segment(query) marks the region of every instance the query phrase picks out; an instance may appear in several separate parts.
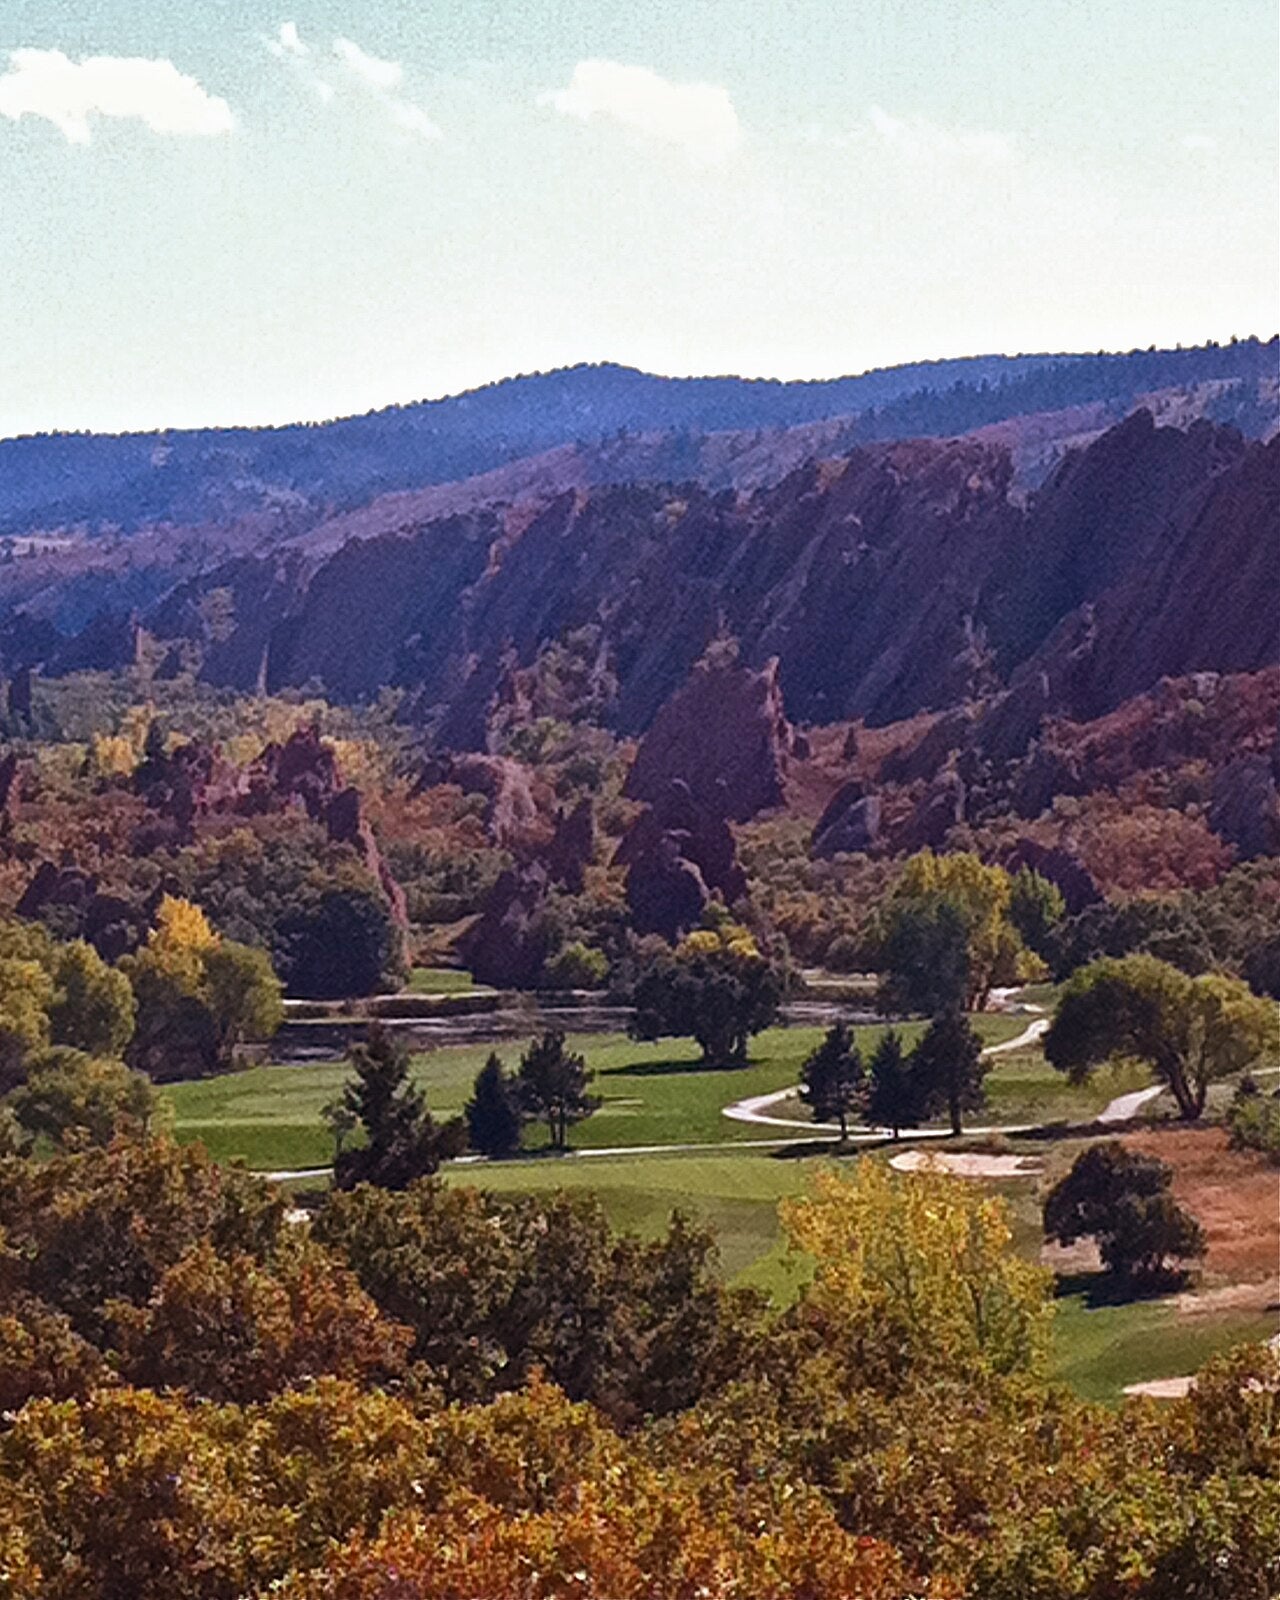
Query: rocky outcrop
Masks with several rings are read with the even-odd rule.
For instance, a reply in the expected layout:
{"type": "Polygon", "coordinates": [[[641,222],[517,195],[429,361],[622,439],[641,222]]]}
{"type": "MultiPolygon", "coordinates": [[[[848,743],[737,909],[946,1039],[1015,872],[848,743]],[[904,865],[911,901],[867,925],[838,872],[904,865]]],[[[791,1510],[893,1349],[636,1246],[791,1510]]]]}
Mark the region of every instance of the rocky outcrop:
{"type": "Polygon", "coordinates": [[[697,865],[682,854],[680,843],[675,836],[664,832],[632,864],[628,872],[626,890],[632,927],[637,934],[658,934],[672,942],[700,923],[712,896],[697,865]]]}
{"type": "Polygon", "coordinates": [[[627,797],[653,802],[666,794],[673,780],[685,784],[695,802],[741,822],[782,803],[792,736],[783,709],[776,659],[756,673],[731,657],[725,660],[711,654],[697,665],[685,684],[663,707],[640,744],[624,790],[627,797]]]}
{"type": "Polygon", "coordinates": [[[553,836],[544,857],[548,872],[552,880],[573,893],[580,893],[584,884],[585,870],[594,858],[596,839],[594,808],[590,797],[584,797],[570,810],[557,810],[553,836]]]}
{"type": "Polygon", "coordinates": [[[963,706],[954,709],[937,718],[915,743],[896,748],[881,762],[880,781],[904,784],[933,779],[950,756],[967,747],[972,739],[977,712],[975,707],[963,706]]]}
{"type": "Polygon", "coordinates": [[[734,835],[723,813],[698,801],[683,781],[672,781],[653,806],[642,812],[619,843],[613,864],[627,868],[627,895],[636,932],[657,932],[672,940],[697,923],[713,893],[730,906],[745,896],[748,887],[746,875],[737,860],[734,835]]]}
{"type": "Polygon", "coordinates": [[[1067,913],[1073,915],[1104,898],[1101,889],[1086,867],[1068,847],[1061,845],[1047,845],[1029,837],[1018,839],[1002,863],[1011,874],[1025,866],[1054,883],[1063,896],[1067,913]]]}
{"type": "Polygon", "coordinates": [[[47,860],[40,863],[15,907],[17,916],[36,920],[56,911],[60,927],[89,942],[106,961],[114,962],[137,945],[144,933],[159,896],[153,896],[150,903],[138,906],[114,894],[100,891],[96,876],[70,865],[61,865],[47,860]]]}
{"type": "Polygon", "coordinates": [[[446,753],[430,759],[425,763],[414,790],[419,793],[438,784],[454,784],[467,794],[479,794],[485,798],[484,823],[490,839],[497,847],[520,852],[542,837],[540,810],[534,795],[532,774],[528,768],[511,758],[473,753],[446,753]]]}
{"type": "Polygon", "coordinates": [[[1252,672],[1275,662],[1280,651],[1280,634],[1275,623],[1280,604],[1280,434],[1267,444],[1247,443],[1231,430],[1198,424],[1185,434],[1159,429],[1181,443],[1171,446],[1200,465],[1199,473],[1181,472],[1152,486],[1165,510],[1157,526],[1127,524],[1115,530],[1130,555],[1124,569],[1092,598],[1088,640],[1081,646],[1079,614],[1072,612],[1045,639],[1028,664],[1028,671],[1045,673],[1055,687],[1057,707],[1078,718],[1097,717],[1166,677],[1201,672],[1252,672]],[[1170,480],[1183,488],[1179,498],[1168,500],[1170,480]]]}
{"type": "Polygon", "coordinates": [[[814,857],[829,857],[844,853],[867,853],[877,848],[882,838],[882,804],[878,795],[866,792],[860,781],[852,780],[839,789],[825,808],[813,831],[810,850],[814,857]]]}
{"type": "Polygon", "coordinates": [[[930,784],[904,822],[895,832],[893,842],[896,851],[910,853],[926,848],[937,849],[943,846],[951,830],[965,819],[966,785],[954,767],[948,767],[930,784]]]}

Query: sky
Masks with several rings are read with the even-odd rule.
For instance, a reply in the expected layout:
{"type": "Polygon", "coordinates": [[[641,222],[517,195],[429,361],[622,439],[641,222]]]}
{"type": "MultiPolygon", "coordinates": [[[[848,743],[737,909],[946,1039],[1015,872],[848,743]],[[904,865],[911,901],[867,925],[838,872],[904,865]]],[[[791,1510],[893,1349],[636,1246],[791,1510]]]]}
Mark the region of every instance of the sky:
{"type": "Polygon", "coordinates": [[[1268,0],[794,0],[376,0],[228,0],[199,6],[155,0],[0,0],[0,433],[278,422],[342,415],[580,361],[613,360],[664,373],[826,377],[909,360],[999,351],[1124,349],[1275,332],[1280,325],[1277,98],[1280,14],[1268,0]]]}

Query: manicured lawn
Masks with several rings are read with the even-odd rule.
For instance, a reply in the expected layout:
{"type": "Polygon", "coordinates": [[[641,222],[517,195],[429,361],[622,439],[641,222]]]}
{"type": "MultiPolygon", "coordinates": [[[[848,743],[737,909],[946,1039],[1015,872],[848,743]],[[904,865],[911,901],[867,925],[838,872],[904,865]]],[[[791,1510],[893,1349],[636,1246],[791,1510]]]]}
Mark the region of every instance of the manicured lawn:
{"type": "MultiPolygon", "coordinates": [[[[777,1215],[778,1200],[801,1193],[825,1157],[776,1155],[728,1149],[718,1152],[593,1159],[537,1159],[451,1170],[449,1181],[506,1193],[582,1187],[595,1191],[613,1224],[651,1237],[665,1227],[672,1210],[681,1209],[716,1230],[723,1270],[732,1281],[761,1288],[784,1304],[798,1292],[808,1274],[806,1260],[789,1251],[777,1215]]],[[[1127,1384],[1195,1372],[1209,1357],[1243,1341],[1270,1338],[1280,1330],[1277,1317],[1231,1311],[1191,1316],[1180,1314],[1170,1299],[1091,1308],[1080,1293],[1056,1301],[1050,1374],[1086,1398],[1115,1403],[1127,1384]]],[[[1040,1247],[1039,1205],[1034,1182],[1020,1181],[991,1185],[1012,1203],[1016,1246],[1033,1257],[1040,1247]]]]}
{"type": "Polygon", "coordinates": [[[477,988],[470,972],[451,968],[429,967],[414,967],[409,974],[406,989],[409,993],[431,995],[464,993],[471,992],[477,988]]]}
{"type": "Polygon", "coordinates": [[[597,1194],[614,1226],[652,1237],[664,1229],[676,1208],[712,1227],[717,1235],[721,1265],[727,1277],[766,1289],[784,1302],[796,1292],[805,1272],[803,1261],[788,1256],[777,1214],[778,1200],[801,1192],[821,1158],[792,1159],[728,1147],[722,1151],[661,1155],[567,1159],[539,1158],[450,1170],[447,1181],[503,1193],[585,1188],[597,1194]]]}
{"type": "MultiPolygon", "coordinates": [[[[722,1115],[723,1106],[735,1100],[783,1088],[796,1081],[801,1062],[822,1036],[819,1028],[769,1029],[753,1041],[751,1065],[738,1070],[704,1070],[691,1043],[677,1039],[641,1044],[617,1034],[571,1036],[570,1047],[583,1052],[596,1076],[593,1089],[604,1101],[596,1114],[573,1130],[572,1143],[582,1148],[660,1144],[741,1142],[762,1136],[766,1142],[785,1134],[730,1121],[722,1115]]],[[[182,1140],[201,1140],[217,1159],[241,1158],[259,1171],[321,1166],[332,1160],[332,1142],[321,1120],[321,1109],[339,1094],[348,1070],[342,1062],[303,1065],[258,1067],[219,1078],[168,1085],[164,1092],[173,1110],[175,1134],[182,1140]]],[[[522,1046],[514,1042],[450,1047],[415,1057],[414,1072],[437,1116],[461,1112],[477,1072],[494,1047],[514,1069],[522,1046]]],[[[1013,1037],[1025,1026],[1021,1019],[992,1015],[975,1023],[987,1043],[1013,1037]]],[[[872,1050],[881,1028],[856,1029],[863,1052],[872,1050]]],[[[909,1042],[919,1035],[923,1024],[909,1024],[901,1030],[909,1042]]],[[[528,1143],[536,1149],[542,1135],[531,1129],[528,1143]]]]}
{"type": "Polygon", "coordinates": [[[1280,1320],[1274,1314],[1229,1312],[1191,1316],[1179,1314],[1171,1301],[1140,1302],[1091,1308],[1080,1294],[1059,1301],[1055,1318],[1052,1375],[1084,1397],[1104,1401],[1117,1401],[1126,1385],[1194,1373],[1211,1357],[1241,1342],[1271,1339],[1280,1331],[1280,1320]]]}

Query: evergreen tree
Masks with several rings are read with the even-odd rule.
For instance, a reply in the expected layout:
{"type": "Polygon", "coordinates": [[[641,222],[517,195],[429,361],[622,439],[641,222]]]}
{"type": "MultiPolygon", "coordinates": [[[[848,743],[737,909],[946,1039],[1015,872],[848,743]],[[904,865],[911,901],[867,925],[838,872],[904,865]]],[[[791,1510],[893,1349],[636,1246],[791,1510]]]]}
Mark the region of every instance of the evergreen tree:
{"type": "Polygon", "coordinates": [[[821,1044],[809,1055],[802,1067],[801,1099],[812,1108],[816,1120],[822,1122],[839,1121],[842,1141],[848,1138],[848,1118],[861,1104],[865,1080],[863,1063],[847,1023],[839,1021],[829,1030],[821,1044]]]}
{"type": "Polygon", "coordinates": [[[354,1075],[344,1086],[343,1101],[365,1134],[363,1145],[342,1150],[335,1162],[335,1187],[346,1190],[362,1182],[384,1188],[403,1189],[416,1179],[434,1173],[444,1159],[459,1152],[463,1142],[461,1121],[456,1120],[440,1128],[430,1115],[421,1092],[409,1081],[409,1054],[383,1026],[374,1023],[363,1043],[353,1046],[348,1054],[354,1075]]]}
{"type": "Polygon", "coordinates": [[[508,1155],[519,1148],[524,1119],[516,1087],[496,1053],[491,1053],[475,1079],[472,1097],[465,1109],[470,1148],[490,1156],[508,1155]]]}
{"type": "Polygon", "coordinates": [[[898,1140],[902,1128],[913,1126],[920,1118],[919,1090],[910,1059],[904,1051],[901,1038],[896,1030],[889,1029],[882,1036],[871,1058],[866,1110],[867,1119],[873,1126],[890,1128],[894,1139],[898,1140]]]}
{"type": "Polygon", "coordinates": [[[565,1150],[569,1125],[591,1115],[600,1101],[586,1092],[590,1077],[583,1056],[566,1051],[564,1032],[552,1030],[532,1042],[522,1057],[518,1075],[520,1097],[526,1111],[547,1121],[552,1149],[565,1150]]]}
{"type": "Polygon", "coordinates": [[[919,1087],[921,1112],[930,1116],[945,1105],[949,1116],[952,1134],[962,1133],[962,1112],[979,1109],[986,1103],[983,1082],[986,1069],[982,1059],[981,1043],[964,1013],[952,1009],[936,1017],[912,1054],[911,1070],[919,1087]]]}

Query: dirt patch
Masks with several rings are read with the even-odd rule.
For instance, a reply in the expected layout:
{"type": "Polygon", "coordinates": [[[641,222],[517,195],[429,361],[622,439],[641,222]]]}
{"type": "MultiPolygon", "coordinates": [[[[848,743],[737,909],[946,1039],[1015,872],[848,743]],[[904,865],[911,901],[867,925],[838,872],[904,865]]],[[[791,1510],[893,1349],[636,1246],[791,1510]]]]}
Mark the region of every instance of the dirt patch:
{"type": "Polygon", "coordinates": [[[1175,1197],[1199,1218],[1208,1246],[1203,1268],[1208,1276],[1255,1282],[1274,1278],[1280,1258],[1280,1174],[1257,1152],[1231,1150],[1223,1128],[1150,1128],[1125,1136],[1124,1143],[1131,1148],[1158,1156],[1173,1168],[1175,1197]]]}
{"type": "Polygon", "coordinates": [[[1223,1312],[1251,1312],[1264,1313],[1275,1308],[1280,1301],[1280,1279],[1274,1277],[1253,1282],[1224,1285],[1216,1288],[1178,1294],[1176,1304],[1178,1314],[1186,1316],[1214,1315],[1223,1312]]]}

